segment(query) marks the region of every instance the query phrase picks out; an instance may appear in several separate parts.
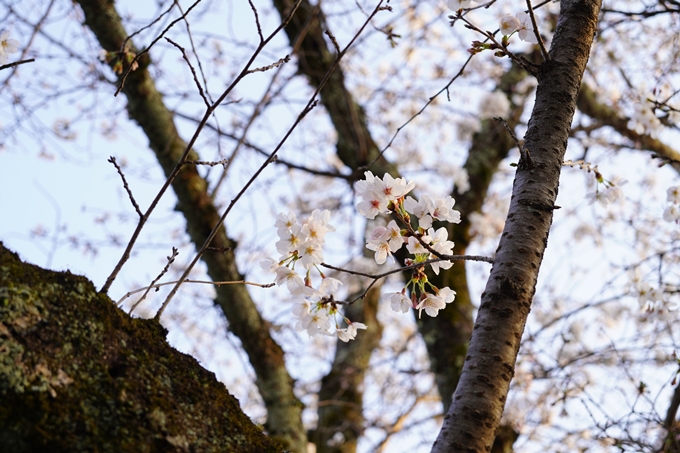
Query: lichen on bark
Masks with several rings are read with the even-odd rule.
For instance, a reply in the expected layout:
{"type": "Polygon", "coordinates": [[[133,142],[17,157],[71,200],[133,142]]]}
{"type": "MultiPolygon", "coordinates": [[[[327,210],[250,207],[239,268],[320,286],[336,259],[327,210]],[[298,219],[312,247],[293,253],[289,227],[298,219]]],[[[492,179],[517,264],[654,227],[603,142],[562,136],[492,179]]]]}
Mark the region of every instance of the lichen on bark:
{"type": "Polygon", "coordinates": [[[241,411],[238,402],[210,372],[202,368],[195,359],[172,348],[165,339],[167,331],[156,321],[132,318],[116,307],[106,295],[99,294],[86,278],[66,272],[54,272],[24,263],[0,242],[0,402],[0,444],[4,453],[45,451],[56,452],[94,451],[103,452],[280,452],[284,449],[271,440],[241,411]]]}

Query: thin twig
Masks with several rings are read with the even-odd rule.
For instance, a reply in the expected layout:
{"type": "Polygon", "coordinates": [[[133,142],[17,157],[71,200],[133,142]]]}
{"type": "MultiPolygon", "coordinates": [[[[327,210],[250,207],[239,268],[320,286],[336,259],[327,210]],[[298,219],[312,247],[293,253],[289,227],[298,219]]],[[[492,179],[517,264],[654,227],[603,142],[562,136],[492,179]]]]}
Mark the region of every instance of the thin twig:
{"type": "MultiPolygon", "coordinates": [[[[205,92],[207,97],[212,104],[213,101],[212,97],[209,91],[208,82],[198,53],[194,42],[192,33],[190,27],[189,21],[188,21],[185,16],[184,21],[187,32],[187,36],[191,45],[192,52],[195,55],[198,66],[205,88],[205,92]]],[[[182,14],[185,14],[178,0],[174,0],[174,2],[177,6],[182,14]]]]}
{"type": "Polygon", "coordinates": [[[340,48],[336,38],[335,37],[329,29],[327,29],[326,28],[325,33],[329,38],[331,41],[335,49],[338,54],[340,53],[340,48]]]}
{"type": "Polygon", "coordinates": [[[250,6],[254,14],[257,29],[260,40],[261,44],[264,40],[257,10],[252,1],[253,0],[248,0],[250,6]]]}
{"type": "Polygon", "coordinates": [[[21,65],[27,63],[33,62],[36,60],[33,58],[29,58],[31,59],[22,60],[11,63],[6,64],[0,66],[0,70],[2,70],[10,68],[21,65]]]}
{"type": "Polygon", "coordinates": [[[124,188],[126,191],[133,206],[134,206],[135,210],[140,218],[144,217],[143,216],[138,204],[135,199],[128,184],[120,166],[118,165],[115,157],[111,156],[109,157],[108,162],[112,163],[116,169],[120,176],[123,182],[124,188]]]}
{"type": "Polygon", "coordinates": [[[183,58],[186,62],[189,67],[193,77],[193,79],[198,89],[199,93],[205,104],[207,108],[210,108],[210,103],[206,97],[204,93],[203,88],[200,82],[199,82],[197,74],[186,53],[184,48],[169,38],[165,37],[165,40],[180,50],[183,58]]]}
{"type": "Polygon", "coordinates": [[[266,66],[249,70],[248,73],[249,74],[257,72],[264,72],[276,67],[279,67],[285,63],[289,62],[290,61],[290,57],[291,56],[287,55],[286,56],[280,59],[276,62],[266,66]]]}
{"type": "Polygon", "coordinates": [[[531,4],[531,0],[526,0],[528,11],[534,30],[534,33],[536,37],[541,51],[546,61],[551,59],[540,34],[534,13],[533,8],[531,4]]]}
{"type": "Polygon", "coordinates": [[[192,160],[188,160],[183,163],[186,165],[204,165],[212,167],[219,165],[225,166],[229,163],[228,159],[222,159],[218,161],[210,161],[192,160]]]}
{"type": "MultiPolygon", "coordinates": [[[[134,65],[144,54],[148,53],[151,48],[178,22],[185,19],[191,10],[201,2],[201,0],[196,0],[180,17],[174,20],[162,31],[160,35],[153,40],[145,49],[138,53],[130,63],[120,79],[120,84],[115,93],[114,94],[115,98],[123,88],[126,80],[134,65]]],[[[129,41],[133,35],[139,32],[139,31],[127,37],[123,43],[119,52],[123,52],[129,41]]]]}
{"type": "Polygon", "coordinates": [[[146,289],[144,293],[133,305],[129,311],[131,315],[134,310],[142,301],[146,299],[147,295],[157,282],[168,272],[169,268],[179,253],[177,247],[172,247],[172,255],[167,257],[167,263],[163,269],[155,279],[151,283],[146,289]]]}
{"type": "MultiPolygon", "coordinates": [[[[242,284],[264,288],[271,288],[277,285],[274,283],[268,283],[264,284],[242,280],[238,281],[205,281],[201,280],[185,279],[184,282],[189,283],[204,284],[217,286],[242,284]]],[[[116,306],[120,306],[125,299],[139,292],[147,290],[148,288],[155,289],[165,286],[174,284],[178,281],[168,281],[170,282],[157,283],[150,286],[137,289],[127,293],[116,302],[116,306]]]]}

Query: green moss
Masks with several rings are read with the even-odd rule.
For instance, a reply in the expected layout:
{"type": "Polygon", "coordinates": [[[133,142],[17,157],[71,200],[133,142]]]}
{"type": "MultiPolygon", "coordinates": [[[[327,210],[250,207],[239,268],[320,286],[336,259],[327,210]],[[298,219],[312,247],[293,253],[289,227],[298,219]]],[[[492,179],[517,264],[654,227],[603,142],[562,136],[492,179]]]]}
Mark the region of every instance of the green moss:
{"type": "Polygon", "coordinates": [[[97,293],[93,285],[84,278],[65,272],[51,272],[23,263],[0,243],[0,399],[0,444],[3,452],[70,452],[87,451],[110,452],[165,452],[169,451],[216,452],[278,452],[283,451],[241,412],[237,402],[215,378],[192,358],[171,348],[165,340],[167,331],[155,321],[131,318],[117,308],[107,296],[97,293]]]}

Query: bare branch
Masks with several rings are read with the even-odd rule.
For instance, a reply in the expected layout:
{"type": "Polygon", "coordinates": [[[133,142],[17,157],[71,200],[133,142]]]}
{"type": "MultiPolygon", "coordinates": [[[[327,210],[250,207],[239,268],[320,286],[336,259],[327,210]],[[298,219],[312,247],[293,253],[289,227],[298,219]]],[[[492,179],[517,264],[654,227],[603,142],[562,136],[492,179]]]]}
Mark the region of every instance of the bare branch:
{"type": "Polygon", "coordinates": [[[144,217],[143,216],[138,204],[135,199],[120,166],[118,165],[115,157],[111,156],[108,160],[108,162],[112,163],[116,169],[120,176],[123,182],[124,187],[133,206],[134,206],[135,210],[140,218],[144,217]]]}

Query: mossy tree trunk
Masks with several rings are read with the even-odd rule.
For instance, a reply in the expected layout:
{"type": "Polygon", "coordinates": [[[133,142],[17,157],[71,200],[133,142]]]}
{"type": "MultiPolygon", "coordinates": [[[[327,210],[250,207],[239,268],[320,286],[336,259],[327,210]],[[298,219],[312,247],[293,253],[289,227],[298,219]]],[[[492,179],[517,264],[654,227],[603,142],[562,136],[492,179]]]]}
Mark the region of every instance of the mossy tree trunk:
{"type": "Polygon", "coordinates": [[[3,453],[64,452],[96,451],[101,452],[283,452],[283,447],[270,439],[241,410],[238,402],[215,377],[194,359],[173,349],[165,339],[167,331],[156,321],[130,318],[105,295],[100,294],[86,278],[66,272],[54,272],[24,263],[0,242],[0,449],[3,453]]]}

